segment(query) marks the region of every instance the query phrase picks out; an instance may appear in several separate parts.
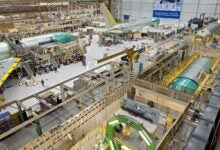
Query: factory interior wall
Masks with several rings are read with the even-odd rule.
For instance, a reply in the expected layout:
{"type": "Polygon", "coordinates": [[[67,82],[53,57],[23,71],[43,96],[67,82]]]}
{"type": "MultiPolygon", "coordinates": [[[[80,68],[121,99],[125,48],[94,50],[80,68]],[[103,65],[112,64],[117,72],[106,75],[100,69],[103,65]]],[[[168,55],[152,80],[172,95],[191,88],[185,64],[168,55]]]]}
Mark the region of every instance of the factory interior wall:
{"type": "MultiPolygon", "coordinates": [[[[186,24],[190,18],[199,17],[199,16],[201,13],[205,13],[207,17],[209,16],[213,16],[220,17],[220,0],[183,0],[183,4],[181,16],[180,20],[178,20],[172,19],[172,22],[176,24],[177,24],[180,22],[182,24],[186,24]]],[[[124,18],[124,15],[130,15],[130,20],[134,19],[134,20],[142,18],[147,17],[151,18],[153,13],[153,9],[155,1],[156,0],[122,0],[121,7],[122,7],[121,18],[124,18]]],[[[161,22],[165,23],[169,23],[170,21],[170,19],[161,19],[161,22]]]]}

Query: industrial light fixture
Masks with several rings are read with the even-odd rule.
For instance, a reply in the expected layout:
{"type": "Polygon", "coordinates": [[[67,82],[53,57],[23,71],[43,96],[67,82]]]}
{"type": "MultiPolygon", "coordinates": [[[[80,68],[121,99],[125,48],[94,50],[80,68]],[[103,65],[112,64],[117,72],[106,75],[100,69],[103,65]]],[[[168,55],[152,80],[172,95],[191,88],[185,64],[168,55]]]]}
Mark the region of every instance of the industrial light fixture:
{"type": "Polygon", "coordinates": [[[70,140],[72,140],[72,136],[69,134],[67,135],[70,140]]]}
{"type": "Polygon", "coordinates": [[[142,132],[143,131],[138,131],[143,140],[147,143],[148,147],[150,144],[148,140],[144,135],[142,132]]]}
{"type": "Polygon", "coordinates": [[[112,150],[116,150],[115,149],[112,141],[110,141],[110,145],[112,150]]]}
{"type": "Polygon", "coordinates": [[[114,121],[109,122],[109,126],[110,125],[118,124],[120,122],[118,120],[114,120],[114,121]]]}

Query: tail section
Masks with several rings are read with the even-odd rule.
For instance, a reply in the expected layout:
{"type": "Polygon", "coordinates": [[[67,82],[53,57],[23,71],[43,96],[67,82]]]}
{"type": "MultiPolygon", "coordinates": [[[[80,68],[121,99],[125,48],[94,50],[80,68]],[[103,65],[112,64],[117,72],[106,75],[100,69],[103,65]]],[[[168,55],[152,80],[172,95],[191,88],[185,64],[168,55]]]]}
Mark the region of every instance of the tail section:
{"type": "Polygon", "coordinates": [[[158,18],[154,18],[152,19],[153,25],[157,25],[157,27],[160,23],[160,19],[158,18]]]}
{"type": "Polygon", "coordinates": [[[108,9],[104,3],[102,3],[101,6],[101,10],[104,16],[104,21],[105,19],[106,25],[109,29],[110,28],[116,25],[117,24],[115,20],[108,9]]]}

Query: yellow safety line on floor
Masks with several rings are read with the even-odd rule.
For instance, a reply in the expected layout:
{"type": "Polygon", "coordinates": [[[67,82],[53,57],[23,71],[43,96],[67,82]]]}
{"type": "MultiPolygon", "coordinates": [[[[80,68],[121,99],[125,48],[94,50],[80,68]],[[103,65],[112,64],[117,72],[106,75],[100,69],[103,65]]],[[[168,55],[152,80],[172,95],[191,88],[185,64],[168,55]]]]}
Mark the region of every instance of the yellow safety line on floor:
{"type": "Polygon", "coordinates": [[[16,67],[21,60],[21,58],[15,58],[15,61],[11,66],[4,74],[0,80],[0,86],[2,86],[2,85],[11,73],[16,67]]]}
{"type": "MultiPolygon", "coordinates": [[[[206,84],[210,78],[212,76],[209,74],[207,74],[203,81],[202,81],[197,89],[194,94],[196,96],[198,96],[202,90],[203,88],[206,84]]],[[[220,61],[220,59],[218,58],[216,58],[212,67],[211,70],[214,71],[217,67],[220,61]]]]}
{"type": "Polygon", "coordinates": [[[167,86],[178,76],[196,59],[196,57],[197,59],[199,55],[197,53],[193,53],[190,57],[186,58],[183,62],[170,73],[163,78],[160,82],[161,84],[167,86]]]}

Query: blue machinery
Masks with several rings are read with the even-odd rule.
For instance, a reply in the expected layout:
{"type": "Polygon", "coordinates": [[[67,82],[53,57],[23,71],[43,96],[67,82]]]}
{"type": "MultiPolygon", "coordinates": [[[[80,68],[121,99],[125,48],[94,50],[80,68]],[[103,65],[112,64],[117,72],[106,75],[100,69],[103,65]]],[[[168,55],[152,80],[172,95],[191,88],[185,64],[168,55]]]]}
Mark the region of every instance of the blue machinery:
{"type": "Polygon", "coordinates": [[[160,117],[160,113],[157,109],[149,107],[150,106],[145,105],[134,100],[131,100],[126,98],[123,102],[122,108],[134,114],[150,121],[153,123],[158,123],[160,117]]]}

